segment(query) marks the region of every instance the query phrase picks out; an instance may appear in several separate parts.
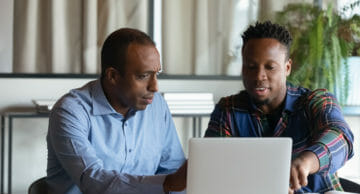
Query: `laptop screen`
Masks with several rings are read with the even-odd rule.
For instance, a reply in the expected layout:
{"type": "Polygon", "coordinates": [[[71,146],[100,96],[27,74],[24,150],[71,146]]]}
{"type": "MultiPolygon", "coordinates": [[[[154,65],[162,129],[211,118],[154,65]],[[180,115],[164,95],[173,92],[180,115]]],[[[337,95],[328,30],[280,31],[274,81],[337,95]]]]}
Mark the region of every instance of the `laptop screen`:
{"type": "Polygon", "coordinates": [[[189,144],[189,154],[187,180],[187,194],[228,194],[241,193],[250,194],[269,193],[284,194],[288,193],[290,171],[292,138],[191,138],[189,144]]]}

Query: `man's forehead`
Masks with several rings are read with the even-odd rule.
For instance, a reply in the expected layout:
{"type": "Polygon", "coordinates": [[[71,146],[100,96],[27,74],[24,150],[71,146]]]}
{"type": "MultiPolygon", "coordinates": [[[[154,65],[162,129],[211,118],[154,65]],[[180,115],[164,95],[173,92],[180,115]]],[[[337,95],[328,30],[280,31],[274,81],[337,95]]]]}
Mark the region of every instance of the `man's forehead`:
{"type": "Polygon", "coordinates": [[[263,49],[270,48],[279,48],[285,52],[287,52],[287,47],[281,43],[281,42],[276,39],[270,38],[259,38],[255,39],[251,39],[243,45],[242,52],[244,55],[244,52],[254,49],[265,50],[263,49]]]}

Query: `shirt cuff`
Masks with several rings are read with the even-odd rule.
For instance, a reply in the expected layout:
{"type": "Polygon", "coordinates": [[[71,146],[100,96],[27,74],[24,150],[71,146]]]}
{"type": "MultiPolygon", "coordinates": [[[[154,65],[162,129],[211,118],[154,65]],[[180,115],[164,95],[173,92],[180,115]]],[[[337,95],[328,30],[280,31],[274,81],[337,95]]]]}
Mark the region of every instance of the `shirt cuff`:
{"type": "Polygon", "coordinates": [[[319,161],[319,167],[320,167],[318,172],[322,172],[327,173],[329,170],[330,159],[329,155],[329,151],[325,145],[321,143],[316,143],[318,144],[313,145],[310,147],[305,149],[304,151],[310,151],[316,154],[317,157],[319,161]]]}

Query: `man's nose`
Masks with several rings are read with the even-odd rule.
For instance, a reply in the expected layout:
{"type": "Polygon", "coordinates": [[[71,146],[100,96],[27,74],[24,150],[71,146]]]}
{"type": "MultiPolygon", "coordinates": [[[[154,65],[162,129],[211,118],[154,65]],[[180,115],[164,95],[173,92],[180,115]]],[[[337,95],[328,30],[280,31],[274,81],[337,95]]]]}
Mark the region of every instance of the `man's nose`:
{"type": "Polygon", "coordinates": [[[152,92],[156,92],[158,91],[158,87],[157,76],[156,75],[152,76],[152,77],[149,82],[148,89],[148,90],[152,92]]]}
{"type": "Polygon", "coordinates": [[[258,81],[259,80],[263,80],[267,78],[266,70],[264,68],[260,67],[259,67],[256,72],[256,75],[255,75],[258,81]]]}

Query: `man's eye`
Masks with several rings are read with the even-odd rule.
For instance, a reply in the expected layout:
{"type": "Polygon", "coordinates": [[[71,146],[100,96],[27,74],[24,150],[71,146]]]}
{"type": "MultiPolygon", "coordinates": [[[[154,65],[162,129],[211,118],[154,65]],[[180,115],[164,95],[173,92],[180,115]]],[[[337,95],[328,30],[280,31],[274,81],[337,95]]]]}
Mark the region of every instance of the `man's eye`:
{"type": "Polygon", "coordinates": [[[274,64],[270,64],[266,66],[266,69],[271,70],[273,70],[276,66],[274,64]]]}
{"type": "Polygon", "coordinates": [[[150,77],[150,74],[146,73],[147,74],[143,74],[137,75],[137,79],[142,80],[146,79],[150,77]]]}

